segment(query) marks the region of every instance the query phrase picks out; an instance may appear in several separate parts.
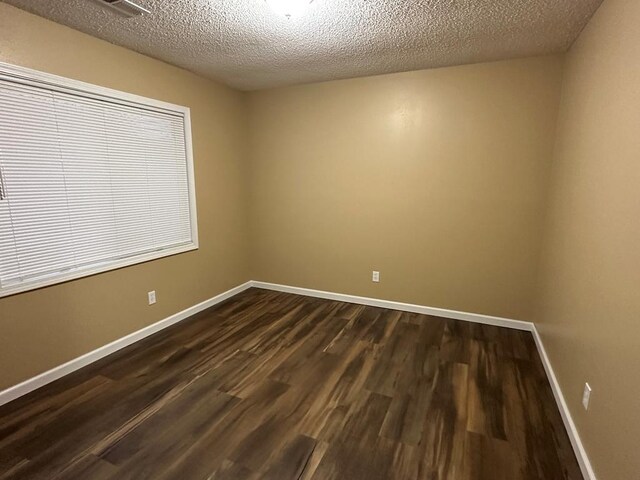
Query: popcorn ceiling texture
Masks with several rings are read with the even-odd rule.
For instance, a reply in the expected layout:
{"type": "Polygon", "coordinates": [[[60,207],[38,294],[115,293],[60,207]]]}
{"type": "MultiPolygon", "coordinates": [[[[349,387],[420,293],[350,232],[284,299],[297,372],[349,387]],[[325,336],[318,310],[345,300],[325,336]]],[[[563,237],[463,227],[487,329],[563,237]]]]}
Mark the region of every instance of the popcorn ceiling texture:
{"type": "Polygon", "coordinates": [[[273,12],[263,0],[135,0],[153,13],[142,17],[125,18],[94,0],[4,0],[10,4],[103,39],[179,66],[242,90],[252,90],[303,83],[561,52],[567,50],[603,0],[314,0],[302,17],[288,19],[273,12]]]}

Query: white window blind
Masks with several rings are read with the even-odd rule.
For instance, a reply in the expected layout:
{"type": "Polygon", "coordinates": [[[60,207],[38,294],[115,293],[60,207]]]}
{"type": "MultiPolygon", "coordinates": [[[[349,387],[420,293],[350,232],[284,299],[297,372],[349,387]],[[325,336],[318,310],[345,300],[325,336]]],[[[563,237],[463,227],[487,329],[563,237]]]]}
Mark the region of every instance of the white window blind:
{"type": "Polygon", "coordinates": [[[68,85],[57,85],[49,75],[43,83],[21,69],[18,76],[12,71],[0,76],[0,296],[197,248],[188,109],[69,81],[54,80],[68,85]]]}

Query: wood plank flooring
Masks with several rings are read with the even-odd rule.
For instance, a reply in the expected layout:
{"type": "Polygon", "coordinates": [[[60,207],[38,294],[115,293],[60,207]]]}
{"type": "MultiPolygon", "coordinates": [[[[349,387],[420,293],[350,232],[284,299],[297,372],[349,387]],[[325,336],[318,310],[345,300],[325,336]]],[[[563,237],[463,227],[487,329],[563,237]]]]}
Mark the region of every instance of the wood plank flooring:
{"type": "Polygon", "coordinates": [[[193,318],[161,332],[5,406],[0,407],[0,479],[160,479],[256,479],[349,480],[400,479],[457,480],[582,479],[531,335],[520,331],[256,289],[251,289],[193,318]]]}

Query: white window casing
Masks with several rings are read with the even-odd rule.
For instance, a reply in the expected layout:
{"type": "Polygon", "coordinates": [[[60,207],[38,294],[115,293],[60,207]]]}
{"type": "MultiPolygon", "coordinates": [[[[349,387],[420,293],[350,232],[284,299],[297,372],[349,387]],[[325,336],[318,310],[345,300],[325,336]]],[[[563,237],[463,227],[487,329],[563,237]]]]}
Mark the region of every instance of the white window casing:
{"type": "Polygon", "coordinates": [[[0,297],[196,249],[198,244],[194,173],[191,139],[190,112],[188,108],[96,86],[0,62],[0,297]]]}

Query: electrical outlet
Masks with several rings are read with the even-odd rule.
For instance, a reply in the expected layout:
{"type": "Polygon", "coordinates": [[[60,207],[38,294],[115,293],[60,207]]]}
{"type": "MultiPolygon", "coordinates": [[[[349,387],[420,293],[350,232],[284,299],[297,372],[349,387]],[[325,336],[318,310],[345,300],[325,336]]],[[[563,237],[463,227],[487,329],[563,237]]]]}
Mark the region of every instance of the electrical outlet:
{"type": "Polygon", "coordinates": [[[373,271],[372,274],[372,281],[376,283],[378,283],[380,280],[380,273],[377,271],[373,271]]]}
{"type": "Polygon", "coordinates": [[[584,391],[583,392],[582,403],[585,410],[588,410],[590,399],[590,397],[592,390],[589,384],[585,383],[584,391]]]}
{"type": "Polygon", "coordinates": [[[156,293],[155,291],[152,291],[148,292],[148,304],[151,305],[155,304],[156,302],[156,293]]]}

